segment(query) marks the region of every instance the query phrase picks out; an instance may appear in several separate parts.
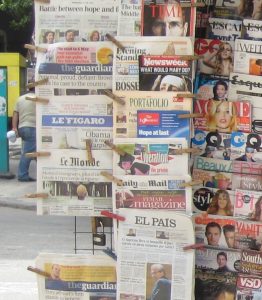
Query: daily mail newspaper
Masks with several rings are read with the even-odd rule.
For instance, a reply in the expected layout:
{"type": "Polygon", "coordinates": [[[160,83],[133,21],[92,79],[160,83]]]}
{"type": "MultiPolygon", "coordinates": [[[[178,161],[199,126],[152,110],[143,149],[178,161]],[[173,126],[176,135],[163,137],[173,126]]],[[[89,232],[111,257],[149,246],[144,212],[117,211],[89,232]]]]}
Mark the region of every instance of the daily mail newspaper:
{"type": "Polygon", "coordinates": [[[240,269],[242,273],[255,275],[262,276],[262,255],[261,251],[251,250],[242,250],[241,253],[241,260],[240,269]]]}
{"type": "Polygon", "coordinates": [[[122,105],[115,101],[113,103],[113,130],[115,138],[133,138],[137,137],[137,111],[146,109],[147,110],[160,110],[164,111],[177,110],[189,111],[192,112],[192,98],[184,98],[178,97],[176,92],[173,93],[156,91],[116,91],[115,95],[123,99],[126,104],[122,105]]]}
{"type": "Polygon", "coordinates": [[[169,211],[164,212],[148,210],[136,210],[120,209],[119,214],[125,217],[125,221],[119,223],[118,256],[117,264],[118,280],[117,299],[151,299],[152,295],[156,296],[160,299],[185,300],[191,300],[193,296],[194,286],[193,280],[194,266],[194,250],[183,251],[183,247],[194,243],[194,233],[192,221],[188,216],[183,215],[169,211]],[[156,275],[156,272],[162,272],[161,277],[156,275]],[[163,289],[159,289],[159,285],[163,286],[163,289]],[[124,298],[127,294],[130,298],[124,298]]]}
{"type": "Polygon", "coordinates": [[[261,41],[254,41],[242,39],[237,39],[235,42],[234,65],[234,72],[237,73],[241,73],[253,75],[258,75],[258,76],[262,75],[262,48],[261,41]]]}
{"type": "Polygon", "coordinates": [[[149,139],[127,138],[125,139],[115,139],[114,144],[121,150],[125,152],[125,154],[121,156],[117,152],[113,151],[113,172],[115,176],[120,175],[152,175],[156,176],[163,175],[188,175],[188,153],[178,154],[177,155],[176,150],[187,148],[187,144],[186,139],[180,138],[162,138],[151,140],[149,139]]]}
{"type": "Polygon", "coordinates": [[[234,299],[243,299],[258,300],[261,298],[262,288],[262,277],[243,274],[239,274],[237,279],[237,283],[236,298],[234,299]]]}
{"type": "Polygon", "coordinates": [[[241,38],[245,39],[262,41],[261,31],[262,29],[262,20],[256,20],[248,19],[244,19],[243,22],[242,29],[242,33],[241,38]]]}
{"type": "Polygon", "coordinates": [[[37,191],[41,193],[47,193],[49,198],[38,201],[37,206],[37,213],[41,215],[52,215],[95,216],[99,216],[102,210],[112,210],[112,183],[100,174],[101,171],[112,172],[112,150],[92,150],[93,161],[88,160],[87,154],[86,150],[66,149],[52,149],[51,156],[44,157],[40,157],[37,162],[37,191]]]}
{"type": "Polygon", "coordinates": [[[52,96],[85,95],[101,94],[104,89],[112,89],[112,65],[113,47],[111,42],[89,42],[85,43],[58,43],[47,46],[47,53],[37,53],[36,80],[48,78],[47,84],[37,86],[36,91],[37,95],[41,97],[48,98],[52,96]]]}
{"type": "Polygon", "coordinates": [[[124,49],[121,49],[115,46],[114,47],[113,79],[113,91],[135,90],[139,90],[139,55],[193,55],[193,46],[191,38],[187,37],[177,37],[173,38],[169,37],[118,37],[118,41],[124,46],[124,49]]]}
{"type": "Polygon", "coordinates": [[[113,106],[112,99],[104,95],[80,96],[76,98],[71,96],[59,96],[50,98],[48,105],[37,105],[37,111],[36,115],[37,125],[37,149],[86,149],[87,140],[90,140],[92,150],[103,150],[108,149],[104,142],[106,139],[112,142],[113,136],[113,132],[112,128],[113,124],[113,106]]]}
{"type": "Polygon", "coordinates": [[[45,276],[37,276],[39,300],[46,300],[50,299],[57,300],[67,299],[74,300],[97,300],[101,299],[114,300],[116,299],[116,262],[109,257],[100,255],[84,255],[76,254],[72,255],[68,254],[40,253],[36,259],[36,268],[46,273],[45,276]]]}
{"type": "Polygon", "coordinates": [[[189,214],[192,212],[191,208],[192,188],[188,187],[182,187],[181,185],[192,180],[188,174],[183,176],[158,176],[157,178],[154,176],[141,176],[137,177],[129,176],[118,176],[118,179],[122,180],[123,184],[122,186],[113,183],[112,189],[113,191],[113,209],[118,210],[119,208],[138,209],[157,209],[158,211],[163,210],[171,210],[179,212],[185,212],[189,214]]]}
{"type": "Polygon", "coordinates": [[[118,11],[118,0],[106,0],[102,2],[99,2],[95,0],[49,0],[50,3],[36,2],[35,5],[35,40],[36,44],[49,44],[68,41],[73,42],[103,41],[107,40],[105,35],[108,33],[116,36],[117,29],[118,11]]]}

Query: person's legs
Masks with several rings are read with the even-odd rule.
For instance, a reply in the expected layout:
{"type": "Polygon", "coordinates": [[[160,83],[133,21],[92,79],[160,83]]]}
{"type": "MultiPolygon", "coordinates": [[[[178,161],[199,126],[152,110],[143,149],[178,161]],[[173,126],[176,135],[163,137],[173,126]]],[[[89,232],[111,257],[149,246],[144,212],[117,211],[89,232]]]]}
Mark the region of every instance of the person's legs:
{"type": "Polygon", "coordinates": [[[23,181],[30,181],[29,172],[29,168],[32,158],[28,158],[24,155],[27,153],[34,152],[36,151],[36,129],[32,127],[23,127],[18,130],[19,135],[22,139],[22,143],[21,156],[18,168],[18,180],[23,181]]]}

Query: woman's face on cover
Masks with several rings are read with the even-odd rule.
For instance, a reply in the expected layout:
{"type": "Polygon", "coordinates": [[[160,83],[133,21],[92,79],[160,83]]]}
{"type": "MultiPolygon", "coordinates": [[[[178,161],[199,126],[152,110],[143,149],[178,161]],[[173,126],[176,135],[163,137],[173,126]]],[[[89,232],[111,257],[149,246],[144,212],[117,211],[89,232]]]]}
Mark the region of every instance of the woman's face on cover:
{"type": "Polygon", "coordinates": [[[50,44],[54,42],[54,34],[51,32],[49,32],[46,37],[46,42],[50,44]]]}
{"type": "Polygon", "coordinates": [[[225,98],[227,91],[224,85],[220,84],[218,86],[217,84],[216,91],[217,95],[219,99],[225,99],[225,98]]]}
{"type": "Polygon", "coordinates": [[[221,209],[225,209],[227,205],[227,198],[225,193],[220,193],[218,197],[218,207],[221,209]]]}
{"type": "Polygon", "coordinates": [[[223,59],[227,59],[231,57],[231,54],[232,50],[230,45],[228,44],[224,44],[222,48],[221,49],[221,58],[223,59]]]}
{"type": "Polygon", "coordinates": [[[216,126],[218,129],[219,130],[223,130],[228,129],[231,121],[232,117],[231,113],[229,109],[229,104],[227,101],[223,101],[217,108],[215,114],[215,118],[216,126]]]}

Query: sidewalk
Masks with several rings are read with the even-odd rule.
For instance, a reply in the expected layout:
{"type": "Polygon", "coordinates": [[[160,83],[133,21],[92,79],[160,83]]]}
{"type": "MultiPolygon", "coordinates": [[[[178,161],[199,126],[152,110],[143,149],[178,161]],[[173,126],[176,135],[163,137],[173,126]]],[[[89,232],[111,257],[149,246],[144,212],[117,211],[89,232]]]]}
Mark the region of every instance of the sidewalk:
{"type": "MultiPolygon", "coordinates": [[[[0,178],[0,184],[1,188],[0,191],[0,206],[4,206],[23,209],[36,210],[36,203],[37,199],[33,199],[25,197],[26,194],[31,194],[36,192],[36,182],[20,182],[17,180],[17,176],[13,179],[8,179],[0,178]]],[[[21,139],[17,139],[16,143],[9,143],[9,170],[12,174],[16,175],[17,173],[18,165],[20,157],[21,149],[21,139]]],[[[36,162],[32,161],[30,165],[30,176],[36,178],[36,162]]]]}

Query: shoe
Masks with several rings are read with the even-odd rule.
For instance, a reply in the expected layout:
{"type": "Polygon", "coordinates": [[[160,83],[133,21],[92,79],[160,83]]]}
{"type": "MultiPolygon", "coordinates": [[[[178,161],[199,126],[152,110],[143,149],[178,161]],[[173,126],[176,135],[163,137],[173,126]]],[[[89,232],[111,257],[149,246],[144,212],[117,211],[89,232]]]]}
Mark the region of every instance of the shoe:
{"type": "Polygon", "coordinates": [[[36,179],[29,177],[25,178],[18,178],[18,181],[23,182],[35,182],[36,180],[36,179]]]}

